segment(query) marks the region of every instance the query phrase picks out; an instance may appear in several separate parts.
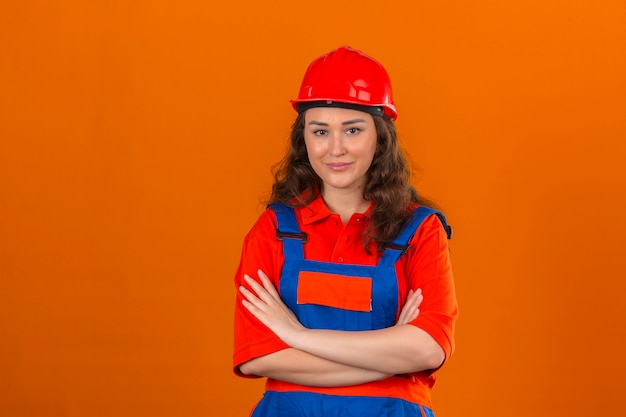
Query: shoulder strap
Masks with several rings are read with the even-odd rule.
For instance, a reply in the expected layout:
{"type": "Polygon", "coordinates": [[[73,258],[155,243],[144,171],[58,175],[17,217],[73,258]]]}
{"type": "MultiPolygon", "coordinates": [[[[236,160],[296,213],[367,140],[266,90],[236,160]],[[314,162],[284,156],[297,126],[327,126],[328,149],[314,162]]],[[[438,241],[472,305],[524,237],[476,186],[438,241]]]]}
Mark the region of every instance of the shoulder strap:
{"type": "Polygon", "coordinates": [[[393,244],[406,245],[423,221],[429,216],[433,214],[437,215],[439,218],[447,235],[448,239],[451,239],[452,235],[452,228],[447,223],[445,216],[440,212],[434,209],[424,206],[420,206],[411,213],[411,218],[403,230],[397,238],[392,241],[393,244]]]}
{"type": "Polygon", "coordinates": [[[385,251],[381,260],[381,262],[393,264],[408,250],[410,245],[408,243],[424,220],[429,216],[433,214],[438,216],[449,240],[452,236],[452,229],[447,223],[445,216],[440,212],[434,209],[424,206],[420,206],[411,213],[409,221],[398,236],[393,240],[384,244],[383,247],[385,251]]]}
{"type": "Polygon", "coordinates": [[[302,245],[307,242],[307,237],[306,233],[300,231],[294,209],[281,203],[271,203],[269,206],[275,213],[277,221],[276,239],[283,241],[283,248],[285,259],[303,259],[303,249],[302,245]]]}

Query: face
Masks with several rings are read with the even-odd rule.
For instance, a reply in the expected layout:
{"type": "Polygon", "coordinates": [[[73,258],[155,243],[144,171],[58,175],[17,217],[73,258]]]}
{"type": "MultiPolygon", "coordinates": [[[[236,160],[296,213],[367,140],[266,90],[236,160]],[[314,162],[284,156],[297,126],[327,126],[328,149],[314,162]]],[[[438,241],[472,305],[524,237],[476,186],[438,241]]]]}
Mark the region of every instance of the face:
{"type": "Polygon", "coordinates": [[[355,110],[331,107],[317,107],[306,110],[305,119],[304,138],[310,164],[316,173],[323,181],[323,193],[342,191],[350,191],[363,190],[366,180],[366,174],[371,164],[376,150],[377,136],[373,116],[368,113],[355,110]]]}

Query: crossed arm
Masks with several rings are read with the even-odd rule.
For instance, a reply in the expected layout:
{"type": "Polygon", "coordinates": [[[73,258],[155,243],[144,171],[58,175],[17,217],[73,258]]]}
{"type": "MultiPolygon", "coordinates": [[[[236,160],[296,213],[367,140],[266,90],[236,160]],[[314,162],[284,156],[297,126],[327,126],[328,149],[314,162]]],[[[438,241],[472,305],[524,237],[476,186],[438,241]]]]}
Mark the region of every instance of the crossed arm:
{"type": "Polygon", "coordinates": [[[282,301],[278,293],[265,273],[258,270],[259,281],[247,276],[243,276],[250,289],[242,286],[238,289],[243,296],[242,305],[287,344],[290,348],[259,357],[240,365],[240,371],[244,374],[261,376],[311,386],[338,386],[351,385],[383,379],[391,375],[415,372],[439,367],[445,358],[444,351],[428,333],[408,323],[418,316],[420,304],[423,298],[420,290],[410,292],[395,326],[378,330],[353,332],[345,331],[306,329],[282,301]]]}

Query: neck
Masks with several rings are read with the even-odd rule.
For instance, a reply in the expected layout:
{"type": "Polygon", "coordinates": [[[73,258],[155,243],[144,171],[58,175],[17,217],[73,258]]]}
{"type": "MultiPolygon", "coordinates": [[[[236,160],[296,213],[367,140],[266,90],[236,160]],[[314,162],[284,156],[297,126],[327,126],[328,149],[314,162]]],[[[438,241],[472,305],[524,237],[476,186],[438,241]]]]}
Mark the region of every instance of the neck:
{"type": "Polygon", "coordinates": [[[337,190],[324,190],[322,196],[326,205],[331,212],[339,214],[344,224],[347,222],[354,213],[363,213],[368,209],[370,202],[364,199],[361,190],[358,189],[353,191],[337,190]]]}

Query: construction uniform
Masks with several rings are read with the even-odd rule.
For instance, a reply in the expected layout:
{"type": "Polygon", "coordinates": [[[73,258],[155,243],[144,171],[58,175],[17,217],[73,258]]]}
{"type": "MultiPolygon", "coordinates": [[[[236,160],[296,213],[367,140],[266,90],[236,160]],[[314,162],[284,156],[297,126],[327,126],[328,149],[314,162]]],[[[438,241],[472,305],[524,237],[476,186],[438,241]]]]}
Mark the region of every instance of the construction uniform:
{"type": "MultiPolygon", "coordinates": [[[[270,277],[286,304],[306,328],[352,331],[374,330],[394,326],[409,290],[421,288],[424,296],[419,316],[409,323],[429,333],[443,349],[447,358],[452,354],[454,325],[458,312],[451,271],[447,241],[449,230],[442,215],[424,207],[416,207],[406,228],[382,253],[377,251],[374,243],[370,244],[370,254],[363,248],[362,237],[367,226],[369,209],[365,214],[355,213],[344,226],[338,215],[330,212],[320,197],[307,206],[293,209],[277,204],[265,211],[245,238],[241,261],[234,281],[237,287],[243,284],[243,275],[256,276],[259,268],[270,277]]],[[[253,412],[252,417],[281,416],[318,416],[331,417],[360,416],[432,416],[431,391],[435,381],[434,369],[410,374],[393,376],[380,381],[345,387],[312,387],[268,379],[264,396],[253,412]]],[[[289,347],[245,309],[238,294],[235,318],[234,370],[239,375],[238,366],[246,361],[289,347]]]]}

